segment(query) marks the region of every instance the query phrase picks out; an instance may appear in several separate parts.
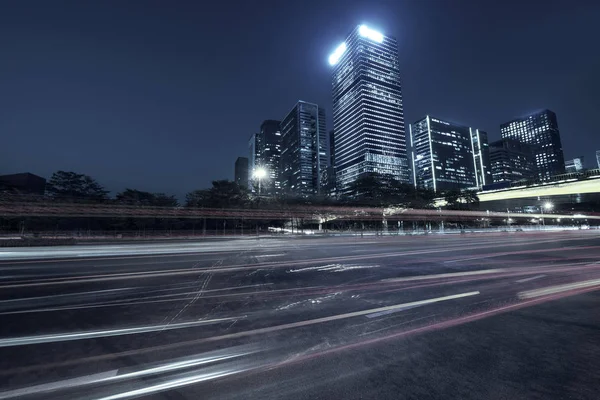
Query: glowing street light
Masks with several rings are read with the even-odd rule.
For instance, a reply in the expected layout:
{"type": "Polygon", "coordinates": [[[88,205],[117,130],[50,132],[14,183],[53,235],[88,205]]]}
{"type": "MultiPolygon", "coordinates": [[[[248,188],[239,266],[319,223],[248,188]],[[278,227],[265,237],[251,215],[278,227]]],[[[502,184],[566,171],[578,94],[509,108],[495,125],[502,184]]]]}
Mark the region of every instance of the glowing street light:
{"type": "Polygon", "coordinates": [[[256,169],[255,169],[253,173],[253,178],[258,181],[258,194],[260,197],[261,189],[261,182],[267,175],[267,170],[264,168],[260,167],[256,169]]]}
{"type": "Polygon", "coordinates": [[[543,217],[544,213],[544,209],[549,211],[550,210],[553,208],[553,204],[551,202],[547,201],[540,208],[542,216],[542,218],[541,216],[543,226],[545,227],[545,218],[543,217]]]}

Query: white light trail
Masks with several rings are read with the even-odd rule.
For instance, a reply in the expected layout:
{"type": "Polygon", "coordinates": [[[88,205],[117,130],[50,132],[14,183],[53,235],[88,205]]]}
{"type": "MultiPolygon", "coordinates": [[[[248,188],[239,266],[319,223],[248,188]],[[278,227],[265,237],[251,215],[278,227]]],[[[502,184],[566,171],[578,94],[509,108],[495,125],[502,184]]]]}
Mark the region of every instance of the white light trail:
{"type": "Polygon", "coordinates": [[[145,326],[130,328],[107,330],[94,331],[77,333],[69,333],[46,335],[20,337],[0,339],[0,347],[8,347],[37,344],[78,340],[127,335],[162,331],[167,330],[182,329],[240,319],[246,316],[239,317],[214,319],[188,322],[166,325],[159,325],[145,326]]]}
{"type": "Polygon", "coordinates": [[[542,296],[554,294],[577,289],[588,288],[598,286],[600,290],[600,279],[595,279],[586,281],[549,287],[527,291],[521,292],[518,294],[519,298],[524,299],[529,299],[542,296]]]}

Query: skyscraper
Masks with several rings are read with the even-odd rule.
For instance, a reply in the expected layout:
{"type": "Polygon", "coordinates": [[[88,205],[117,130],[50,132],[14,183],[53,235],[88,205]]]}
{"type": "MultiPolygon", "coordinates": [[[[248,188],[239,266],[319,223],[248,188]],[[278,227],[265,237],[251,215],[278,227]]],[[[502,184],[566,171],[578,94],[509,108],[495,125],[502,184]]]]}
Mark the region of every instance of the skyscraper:
{"type": "Polygon", "coordinates": [[[234,175],[234,180],[239,186],[248,187],[249,181],[249,161],[247,157],[238,157],[235,162],[234,175]]]}
{"type": "Polygon", "coordinates": [[[328,166],[326,121],[324,109],[315,104],[302,101],[299,101],[283,120],[281,124],[281,135],[282,139],[281,154],[281,189],[283,193],[305,196],[320,194],[321,174],[328,166]]]}
{"type": "Polygon", "coordinates": [[[538,177],[541,180],[547,180],[551,177],[565,172],[565,167],[563,151],[557,121],[556,114],[549,110],[543,110],[505,123],[500,126],[502,138],[512,138],[520,141],[533,147],[538,177]]]}
{"type": "Polygon", "coordinates": [[[506,138],[489,144],[490,154],[490,159],[493,183],[508,182],[514,182],[533,179],[537,176],[534,153],[532,147],[515,139],[506,138]]]}
{"type": "Polygon", "coordinates": [[[487,136],[485,132],[449,122],[429,116],[426,117],[409,126],[412,151],[412,165],[414,185],[436,191],[473,189],[477,189],[491,182],[487,136]]]}
{"type": "MultiPolygon", "coordinates": [[[[251,138],[249,143],[250,161],[249,170],[251,180],[253,172],[259,168],[264,169],[267,174],[262,183],[262,194],[275,194],[279,192],[280,188],[280,168],[281,140],[280,121],[274,120],[266,120],[261,124],[260,131],[251,138]]],[[[249,185],[252,187],[256,185],[249,185]]]]}
{"type": "Polygon", "coordinates": [[[582,156],[569,160],[565,161],[565,172],[568,173],[579,172],[583,170],[585,168],[583,167],[584,157],[582,156]]]}
{"type": "Polygon", "coordinates": [[[343,192],[361,175],[373,172],[388,175],[403,182],[409,182],[402,94],[401,90],[397,40],[393,37],[384,35],[364,25],[355,28],[329,58],[329,62],[333,67],[333,77],[332,81],[335,161],[338,188],[343,192]]]}
{"type": "Polygon", "coordinates": [[[596,158],[598,167],[600,170],[600,150],[597,150],[596,153],[596,158]]]}

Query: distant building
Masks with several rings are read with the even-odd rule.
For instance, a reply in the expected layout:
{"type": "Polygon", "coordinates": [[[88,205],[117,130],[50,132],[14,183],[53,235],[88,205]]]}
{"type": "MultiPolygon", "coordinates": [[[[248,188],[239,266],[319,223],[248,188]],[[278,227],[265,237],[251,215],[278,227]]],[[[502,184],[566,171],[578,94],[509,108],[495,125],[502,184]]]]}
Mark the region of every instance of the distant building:
{"type": "Polygon", "coordinates": [[[249,161],[247,157],[237,157],[235,164],[235,172],[234,179],[237,184],[241,187],[248,187],[249,177],[249,161]]]}
{"type": "Polygon", "coordinates": [[[257,167],[263,168],[267,171],[267,176],[262,184],[262,190],[263,194],[278,194],[281,190],[281,172],[280,168],[281,148],[281,131],[280,127],[281,121],[275,120],[266,120],[261,124],[260,131],[258,136],[257,145],[260,154],[258,159],[260,163],[257,167]]]}
{"type": "Polygon", "coordinates": [[[487,147],[487,136],[484,132],[428,116],[409,126],[412,150],[413,176],[415,186],[437,191],[475,189],[482,187],[490,179],[487,147]],[[473,152],[476,145],[477,153],[473,152]]]}
{"type": "Polygon", "coordinates": [[[405,127],[400,79],[398,44],[394,37],[385,35],[364,25],[360,25],[351,31],[344,42],[340,44],[328,59],[333,68],[332,86],[334,134],[334,155],[338,189],[343,193],[348,191],[349,185],[362,175],[374,172],[390,176],[402,182],[409,182],[409,173],[407,157],[405,127]]]}
{"type": "Polygon", "coordinates": [[[518,140],[526,144],[533,146],[534,156],[536,164],[538,179],[543,181],[548,180],[555,175],[561,174],[565,172],[565,165],[563,151],[557,121],[556,114],[549,110],[544,110],[505,123],[500,126],[502,138],[509,138],[518,140]]]}
{"type": "Polygon", "coordinates": [[[261,183],[261,190],[262,194],[277,194],[280,190],[280,166],[281,143],[280,121],[274,120],[265,120],[261,125],[259,132],[251,136],[248,146],[248,170],[249,180],[248,187],[254,191],[256,186],[253,176],[254,172],[258,169],[264,169],[267,175],[261,183]]]}
{"type": "Polygon", "coordinates": [[[18,174],[0,175],[0,192],[8,192],[20,194],[28,194],[45,195],[46,179],[30,173],[16,173],[18,174]]]}
{"type": "Polygon", "coordinates": [[[490,160],[493,183],[508,182],[513,182],[534,179],[537,177],[537,173],[533,147],[514,139],[505,138],[489,144],[490,160]]]}
{"type": "Polygon", "coordinates": [[[565,172],[568,173],[579,172],[583,170],[584,168],[583,163],[584,159],[583,155],[579,157],[565,161],[565,172]]]}
{"type": "Polygon", "coordinates": [[[599,170],[600,168],[600,150],[597,150],[596,153],[596,159],[599,170]]]}
{"type": "Polygon", "coordinates": [[[315,104],[302,101],[299,101],[283,120],[281,124],[281,183],[281,189],[282,193],[305,196],[320,194],[321,174],[328,167],[326,122],[324,109],[315,104]]]}

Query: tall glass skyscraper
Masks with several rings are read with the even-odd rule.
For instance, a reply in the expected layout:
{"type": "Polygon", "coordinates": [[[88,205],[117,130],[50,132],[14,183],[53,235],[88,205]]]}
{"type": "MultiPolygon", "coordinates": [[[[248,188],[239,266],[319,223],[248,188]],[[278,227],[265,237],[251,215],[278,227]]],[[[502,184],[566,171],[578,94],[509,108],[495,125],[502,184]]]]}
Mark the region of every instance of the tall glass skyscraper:
{"type": "Polygon", "coordinates": [[[402,95],[401,91],[397,40],[393,37],[384,35],[364,25],[356,27],[329,57],[329,62],[333,67],[333,77],[332,81],[335,154],[335,165],[338,189],[343,193],[353,181],[363,174],[372,172],[388,175],[407,184],[410,180],[407,157],[402,95]]]}
{"type": "Polygon", "coordinates": [[[281,187],[283,193],[304,196],[308,196],[321,193],[320,187],[321,175],[328,165],[326,121],[324,109],[315,104],[299,101],[283,120],[281,124],[282,145],[281,150],[281,187]]]}
{"type": "Polygon", "coordinates": [[[491,171],[489,157],[489,149],[486,133],[480,130],[452,123],[431,116],[427,116],[410,126],[410,137],[412,150],[413,178],[415,186],[437,191],[472,189],[482,188],[484,184],[491,184],[491,171]]]}
{"type": "Polygon", "coordinates": [[[538,177],[541,180],[547,180],[556,175],[565,173],[565,164],[562,146],[557,121],[556,114],[549,110],[544,110],[525,116],[503,124],[500,126],[502,138],[510,138],[518,140],[533,147],[538,177]]]}

